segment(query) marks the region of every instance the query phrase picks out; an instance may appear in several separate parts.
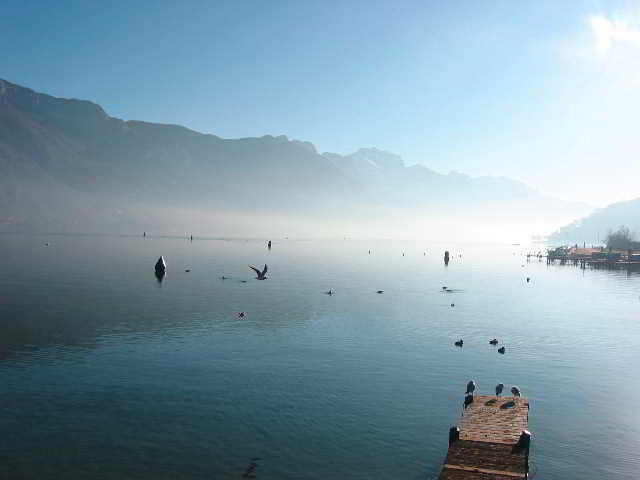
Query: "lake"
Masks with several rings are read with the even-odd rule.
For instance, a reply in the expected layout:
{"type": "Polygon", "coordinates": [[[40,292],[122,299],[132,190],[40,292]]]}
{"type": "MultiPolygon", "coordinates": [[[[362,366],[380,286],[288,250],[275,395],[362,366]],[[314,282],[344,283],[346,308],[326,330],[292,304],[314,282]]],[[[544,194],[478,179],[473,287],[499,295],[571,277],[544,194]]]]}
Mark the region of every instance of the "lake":
{"type": "Polygon", "coordinates": [[[534,477],[566,479],[636,478],[640,465],[640,413],[633,402],[640,395],[640,275],[619,271],[592,270],[525,260],[525,246],[386,241],[273,239],[272,251],[266,250],[266,241],[90,236],[0,235],[3,258],[0,264],[0,428],[1,479],[191,479],[240,478],[255,457],[257,479],[436,479],[447,452],[448,429],[459,420],[466,383],[474,378],[478,393],[491,394],[497,382],[518,386],[531,402],[530,425],[533,436],[531,461],[534,477]],[[168,273],[160,284],[154,276],[153,264],[161,254],[167,259],[168,273]],[[269,265],[268,281],[258,281],[246,265],[269,265]],[[503,356],[487,342],[495,336],[507,350],[503,356]],[[453,254],[448,268],[442,260],[445,248],[453,254]],[[463,337],[464,348],[452,345],[463,337]]]}

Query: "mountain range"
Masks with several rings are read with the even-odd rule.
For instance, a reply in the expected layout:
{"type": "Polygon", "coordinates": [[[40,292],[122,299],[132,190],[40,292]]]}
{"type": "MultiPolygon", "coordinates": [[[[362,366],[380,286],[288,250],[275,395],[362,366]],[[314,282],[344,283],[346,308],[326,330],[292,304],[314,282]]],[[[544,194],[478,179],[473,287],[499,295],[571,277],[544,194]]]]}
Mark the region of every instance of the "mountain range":
{"type": "Polygon", "coordinates": [[[0,231],[37,231],[79,233],[130,233],[187,234],[217,236],[330,236],[423,237],[437,239],[470,238],[519,238],[534,233],[546,233],[590,212],[590,206],[546,197],[521,182],[501,177],[472,177],[459,173],[440,174],[422,165],[407,166],[398,155],[373,148],[363,148],[350,155],[318,152],[313,144],[281,136],[229,139],[196,132],[182,126],[123,120],[109,116],[99,105],[85,100],[56,98],[0,79],[0,231]]]}
{"type": "Polygon", "coordinates": [[[569,243],[590,243],[597,244],[604,242],[608,233],[617,230],[620,226],[624,226],[628,227],[636,239],[640,238],[640,198],[632,200],[614,203],[604,208],[598,209],[586,217],[578,219],[563,227],[554,232],[548,239],[554,243],[560,244],[569,243]]]}

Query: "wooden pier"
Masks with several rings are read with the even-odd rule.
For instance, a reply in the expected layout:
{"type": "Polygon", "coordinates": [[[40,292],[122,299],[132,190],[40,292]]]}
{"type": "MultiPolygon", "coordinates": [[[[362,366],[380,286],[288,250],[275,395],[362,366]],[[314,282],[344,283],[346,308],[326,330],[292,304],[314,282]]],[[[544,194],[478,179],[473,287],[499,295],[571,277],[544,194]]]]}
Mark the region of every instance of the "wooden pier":
{"type": "MultiPolygon", "coordinates": [[[[601,268],[612,269],[619,269],[636,270],[640,269],[640,253],[631,250],[625,251],[604,250],[604,248],[559,247],[553,250],[549,250],[546,256],[548,265],[558,262],[562,265],[569,265],[580,266],[583,270],[587,267],[597,269],[601,268]]],[[[530,255],[526,256],[529,260],[530,255]]]]}
{"type": "Polygon", "coordinates": [[[524,398],[486,396],[478,395],[464,408],[459,427],[451,427],[448,453],[438,480],[504,480],[527,479],[529,474],[529,446],[531,438],[528,428],[529,401],[524,398]]]}

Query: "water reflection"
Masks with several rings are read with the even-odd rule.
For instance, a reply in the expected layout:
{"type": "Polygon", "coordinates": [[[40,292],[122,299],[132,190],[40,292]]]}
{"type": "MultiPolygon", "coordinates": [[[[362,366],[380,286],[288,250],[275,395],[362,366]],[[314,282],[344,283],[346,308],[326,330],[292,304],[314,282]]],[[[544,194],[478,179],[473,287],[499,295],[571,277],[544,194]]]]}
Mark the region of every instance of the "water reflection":
{"type": "Polygon", "coordinates": [[[256,453],[267,460],[258,469],[261,478],[420,478],[437,475],[445,456],[447,430],[457,421],[465,382],[474,377],[479,393],[492,393],[497,381],[520,385],[532,401],[533,461],[544,478],[606,478],[609,466],[616,465],[616,478],[633,479],[639,466],[635,449],[640,430],[616,405],[630,404],[640,391],[633,366],[639,364],[638,277],[625,272],[591,271],[529,263],[524,277],[521,256],[501,247],[464,246],[465,264],[453,248],[448,268],[442,268],[442,246],[432,246],[424,256],[424,245],[386,242],[288,242],[269,252],[270,282],[247,280],[247,264],[264,250],[264,242],[194,241],[146,238],[110,239],[64,237],[44,250],[41,240],[0,238],[7,260],[0,265],[0,288],[7,296],[0,306],[3,334],[0,338],[0,379],[7,408],[0,412],[4,433],[12,440],[0,477],[45,478],[53,471],[70,478],[156,477],[229,478],[240,476],[256,453]],[[174,272],[160,290],[151,279],[149,268],[158,257],[148,251],[162,251],[174,272]],[[495,337],[510,345],[509,355],[497,355],[487,340],[495,337]],[[97,449],[94,456],[77,447],[80,441],[97,449]],[[27,452],[49,452],[35,463],[27,452]],[[451,348],[455,340],[463,338],[464,349],[451,348]],[[612,408],[609,392],[616,392],[616,404],[612,408]],[[401,251],[416,261],[402,260],[401,251]],[[328,286],[339,295],[326,295],[328,286]],[[48,261],[48,272],[39,266],[48,261]]]}

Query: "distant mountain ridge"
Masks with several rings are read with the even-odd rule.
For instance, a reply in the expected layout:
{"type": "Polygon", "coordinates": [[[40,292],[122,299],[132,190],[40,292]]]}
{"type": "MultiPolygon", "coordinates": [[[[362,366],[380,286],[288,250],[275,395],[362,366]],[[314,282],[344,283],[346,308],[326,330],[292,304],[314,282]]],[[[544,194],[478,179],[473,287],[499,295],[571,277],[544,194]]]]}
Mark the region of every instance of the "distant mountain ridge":
{"type": "Polygon", "coordinates": [[[428,235],[478,230],[489,232],[499,224],[519,222],[537,232],[551,220],[554,228],[590,211],[587,206],[544,197],[521,182],[495,177],[470,177],[457,173],[443,175],[420,165],[406,166],[398,155],[373,148],[363,148],[348,156],[317,152],[313,144],[280,136],[230,139],[199,133],[181,126],[122,120],[111,117],[98,105],[85,100],[55,98],[0,79],[0,227],[4,230],[38,230],[74,232],[132,232],[155,229],[168,233],[181,233],[195,229],[202,234],[272,235],[278,233],[331,235],[346,231],[351,234],[374,235],[404,231],[410,234],[423,231],[428,235]]]}
{"type": "Polygon", "coordinates": [[[560,228],[548,238],[555,243],[593,243],[604,242],[608,233],[616,230],[621,226],[626,226],[634,233],[636,239],[640,239],[640,198],[622,202],[618,202],[597,210],[588,215],[560,228]]]}

